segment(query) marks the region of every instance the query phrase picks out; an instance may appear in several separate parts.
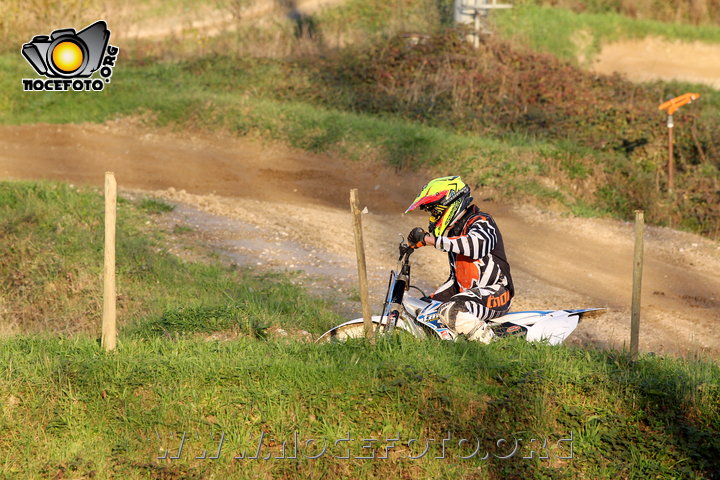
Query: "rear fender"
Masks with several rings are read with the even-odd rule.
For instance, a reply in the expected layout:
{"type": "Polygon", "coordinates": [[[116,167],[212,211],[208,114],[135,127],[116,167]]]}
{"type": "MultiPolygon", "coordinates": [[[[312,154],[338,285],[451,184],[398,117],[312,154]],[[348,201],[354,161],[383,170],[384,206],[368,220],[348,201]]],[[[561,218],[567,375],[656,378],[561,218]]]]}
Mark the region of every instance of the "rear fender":
{"type": "Polygon", "coordinates": [[[560,344],[574,331],[582,318],[600,315],[606,312],[604,308],[590,308],[588,309],[576,309],[545,311],[533,311],[511,312],[495,320],[505,325],[517,325],[526,330],[526,341],[546,341],[552,345],[560,344]]]}
{"type": "Polygon", "coordinates": [[[526,341],[546,341],[553,346],[562,343],[577,327],[579,320],[579,314],[573,314],[569,312],[552,312],[556,314],[545,316],[527,329],[526,341]]]}
{"type": "Polygon", "coordinates": [[[580,319],[588,317],[600,315],[605,312],[605,308],[589,308],[585,309],[549,310],[537,310],[510,312],[500,317],[490,320],[490,323],[501,323],[510,322],[519,325],[528,327],[533,325],[539,321],[546,318],[563,317],[570,315],[575,315],[580,319]]]}

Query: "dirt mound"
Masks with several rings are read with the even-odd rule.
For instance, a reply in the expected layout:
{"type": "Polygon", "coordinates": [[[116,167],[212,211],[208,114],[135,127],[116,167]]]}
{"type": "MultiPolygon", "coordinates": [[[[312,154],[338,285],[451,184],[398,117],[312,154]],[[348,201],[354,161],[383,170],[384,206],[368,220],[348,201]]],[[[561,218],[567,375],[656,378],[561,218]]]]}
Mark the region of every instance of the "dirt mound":
{"type": "MultiPolygon", "coordinates": [[[[0,127],[0,178],[47,178],[100,186],[107,169],[115,172],[121,187],[151,190],[182,205],[177,214],[207,234],[206,241],[234,255],[236,261],[260,267],[306,270],[317,277],[309,285],[319,291],[353,291],[355,270],[353,238],[348,207],[348,189],[357,187],[370,212],[364,219],[372,292],[376,300],[396,259],[397,235],[427,221],[420,215],[401,215],[425,179],[419,175],[393,170],[381,165],[355,163],[242,139],[160,132],[118,122],[101,125],[41,125],[0,127]]],[[[574,337],[576,342],[620,346],[628,337],[633,225],[608,220],[564,218],[535,210],[479,201],[482,208],[494,214],[503,231],[518,293],[513,309],[608,306],[609,314],[581,325],[574,337]]],[[[686,353],[699,350],[720,354],[720,333],[714,326],[720,318],[720,282],[714,273],[720,268],[720,246],[701,237],[652,227],[647,235],[641,348],[646,351],[686,353]]],[[[447,274],[446,256],[432,249],[421,249],[416,256],[414,276],[422,288],[439,284],[447,274]]]]}
{"type": "Polygon", "coordinates": [[[655,37],[615,42],[604,46],[592,66],[593,71],[605,74],[620,73],[632,81],[675,80],[704,84],[720,90],[720,45],[709,44],[698,42],[689,43],[683,42],[674,42],[655,37]]]}

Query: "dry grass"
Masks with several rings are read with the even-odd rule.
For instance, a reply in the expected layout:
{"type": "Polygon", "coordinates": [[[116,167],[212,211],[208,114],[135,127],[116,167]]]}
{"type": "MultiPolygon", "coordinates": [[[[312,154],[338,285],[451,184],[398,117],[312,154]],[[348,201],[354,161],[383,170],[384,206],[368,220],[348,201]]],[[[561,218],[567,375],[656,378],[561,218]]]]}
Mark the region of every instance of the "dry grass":
{"type": "Polygon", "coordinates": [[[61,2],[49,0],[34,0],[30,1],[14,0],[3,0],[0,4],[0,51],[12,51],[18,49],[21,44],[30,41],[34,35],[48,35],[54,29],[72,26],[77,29],[98,20],[103,11],[100,0],[65,0],[61,2]]]}

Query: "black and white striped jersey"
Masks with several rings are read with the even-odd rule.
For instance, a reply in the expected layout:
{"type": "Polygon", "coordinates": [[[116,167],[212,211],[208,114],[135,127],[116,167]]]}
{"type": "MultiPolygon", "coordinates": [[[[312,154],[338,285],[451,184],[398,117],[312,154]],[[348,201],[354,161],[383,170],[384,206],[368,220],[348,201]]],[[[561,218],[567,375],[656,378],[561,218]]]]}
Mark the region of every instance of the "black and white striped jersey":
{"type": "Polygon", "coordinates": [[[502,238],[500,231],[491,215],[480,211],[477,206],[471,205],[451,229],[448,236],[440,236],[435,239],[435,248],[448,253],[450,266],[450,276],[446,282],[437,289],[433,296],[439,300],[445,300],[451,296],[469,289],[479,289],[494,285],[503,285],[514,295],[514,289],[502,238]]]}

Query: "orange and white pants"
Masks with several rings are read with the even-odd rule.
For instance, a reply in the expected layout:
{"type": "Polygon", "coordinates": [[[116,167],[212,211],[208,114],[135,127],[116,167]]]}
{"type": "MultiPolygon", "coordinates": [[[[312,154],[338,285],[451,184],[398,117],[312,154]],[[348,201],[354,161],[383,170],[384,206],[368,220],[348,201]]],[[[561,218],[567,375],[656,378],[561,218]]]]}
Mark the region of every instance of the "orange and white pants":
{"type": "Polygon", "coordinates": [[[441,321],[449,328],[457,333],[466,335],[469,339],[481,341],[487,343],[493,336],[492,332],[487,326],[486,321],[502,316],[508,312],[511,302],[511,293],[504,285],[492,285],[487,287],[470,289],[455,295],[440,306],[438,311],[441,321]]]}

